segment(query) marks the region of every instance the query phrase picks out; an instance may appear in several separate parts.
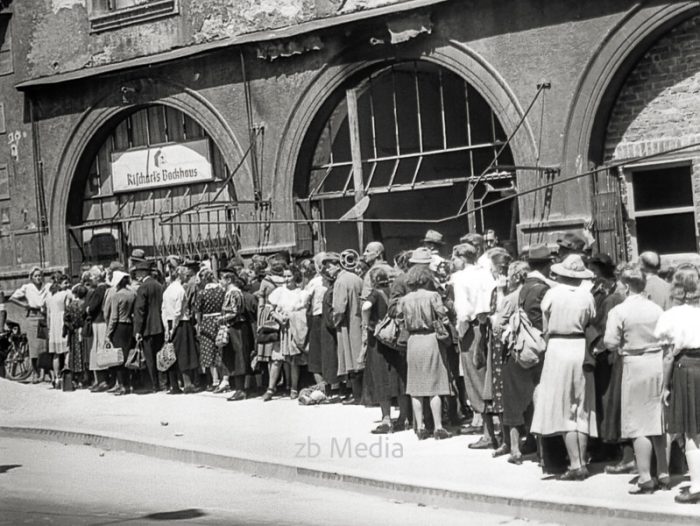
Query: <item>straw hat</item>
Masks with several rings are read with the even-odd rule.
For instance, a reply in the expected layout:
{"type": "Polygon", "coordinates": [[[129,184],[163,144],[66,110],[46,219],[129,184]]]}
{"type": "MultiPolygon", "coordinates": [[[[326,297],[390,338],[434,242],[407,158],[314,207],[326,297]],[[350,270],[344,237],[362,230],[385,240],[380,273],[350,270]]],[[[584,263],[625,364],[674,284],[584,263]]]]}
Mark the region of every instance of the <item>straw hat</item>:
{"type": "Polygon", "coordinates": [[[553,273],[563,277],[567,277],[577,279],[590,279],[594,277],[594,273],[587,269],[580,255],[573,254],[566,257],[563,262],[552,265],[551,270],[553,273]]]}
{"type": "Polygon", "coordinates": [[[411,256],[409,262],[413,264],[431,264],[433,260],[433,256],[429,249],[423,247],[419,247],[413,251],[411,256]]]}
{"type": "Polygon", "coordinates": [[[442,245],[444,245],[443,236],[442,234],[434,230],[428,230],[425,235],[425,238],[423,239],[423,243],[432,243],[442,245]]]}

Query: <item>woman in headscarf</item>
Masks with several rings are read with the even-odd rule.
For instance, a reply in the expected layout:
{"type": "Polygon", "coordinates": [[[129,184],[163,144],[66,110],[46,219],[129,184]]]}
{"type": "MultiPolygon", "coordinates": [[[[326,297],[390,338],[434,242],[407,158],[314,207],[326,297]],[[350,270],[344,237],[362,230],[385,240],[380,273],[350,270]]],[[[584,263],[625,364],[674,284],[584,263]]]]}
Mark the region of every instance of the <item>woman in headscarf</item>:
{"type": "Polygon", "coordinates": [[[597,436],[595,405],[595,391],[593,375],[583,367],[586,354],[585,328],[595,315],[595,306],[593,297],[587,289],[580,287],[582,280],[593,278],[593,273],[587,270],[580,255],[569,255],[563,262],[552,265],[551,272],[556,275],[559,285],[546,292],[541,305],[544,329],[547,336],[547,345],[541,379],[535,398],[532,432],[544,436],[563,435],[569,460],[568,470],[560,476],[560,480],[583,480],[589,476],[586,455],[588,436],[597,436]]]}
{"type": "Polygon", "coordinates": [[[30,270],[28,277],[29,281],[15,290],[8,300],[26,311],[26,319],[21,324],[23,332],[27,334],[29,352],[33,370],[31,382],[38,383],[42,379],[38,365],[38,359],[40,354],[47,352],[47,340],[45,335],[40,334],[40,324],[45,323],[46,303],[49,293],[49,284],[44,282],[44,274],[41,268],[35,267],[30,270]]]}

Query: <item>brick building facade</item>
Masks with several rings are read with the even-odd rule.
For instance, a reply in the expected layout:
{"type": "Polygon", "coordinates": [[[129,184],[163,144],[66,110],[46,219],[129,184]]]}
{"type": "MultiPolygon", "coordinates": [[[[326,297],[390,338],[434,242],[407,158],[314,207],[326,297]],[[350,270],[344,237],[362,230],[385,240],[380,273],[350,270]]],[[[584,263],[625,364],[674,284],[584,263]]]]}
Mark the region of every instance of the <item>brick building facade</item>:
{"type": "Polygon", "coordinates": [[[79,270],[81,264],[121,257],[137,246],[155,257],[174,251],[219,258],[289,247],[314,248],[381,239],[393,250],[416,243],[429,223],[453,241],[464,231],[491,228],[515,251],[534,241],[554,241],[563,231],[591,226],[599,238],[597,249],[631,257],[640,245],[659,242],[654,225],[682,233],[667,248],[686,251],[697,238],[697,198],[689,197],[669,180],[697,189],[698,96],[698,2],[569,1],[349,0],[22,0],[0,10],[5,30],[0,58],[0,92],[4,106],[0,159],[0,285],[8,289],[33,264],[79,270]],[[211,178],[121,192],[113,182],[121,158],[177,157],[202,148],[211,178]],[[357,203],[365,223],[335,221],[357,203]],[[637,158],[681,146],[684,150],[643,160],[637,158]]]}

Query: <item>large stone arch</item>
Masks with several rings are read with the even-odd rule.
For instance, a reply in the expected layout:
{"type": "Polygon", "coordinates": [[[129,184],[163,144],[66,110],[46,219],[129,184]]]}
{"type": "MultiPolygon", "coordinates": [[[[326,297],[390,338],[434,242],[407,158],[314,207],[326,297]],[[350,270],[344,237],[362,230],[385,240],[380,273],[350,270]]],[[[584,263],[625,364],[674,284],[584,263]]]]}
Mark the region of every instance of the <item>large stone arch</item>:
{"type": "Polygon", "coordinates": [[[565,172],[570,175],[583,172],[603,162],[605,131],[610,113],[625,79],[642,55],[669,29],[700,12],[700,7],[696,1],[647,6],[640,3],[628,10],[603,39],[583,71],[569,109],[565,130],[562,156],[565,172]]]}
{"type": "MultiPolygon", "coordinates": [[[[455,73],[472,85],[485,99],[499,118],[506,134],[512,135],[522,118],[524,110],[517,97],[507,83],[485,59],[463,43],[449,40],[433,39],[427,47],[424,40],[418,38],[415,43],[394,47],[390,56],[383,50],[358,52],[350,48],[343,50],[328,61],[299,96],[285,127],[275,161],[275,179],[273,188],[281,190],[286,198],[278,200],[278,204],[289,208],[283,211],[284,217],[293,217],[294,201],[292,197],[296,166],[305,137],[314,119],[329,97],[351,79],[361,77],[364,72],[369,73],[378,68],[399,61],[419,60],[431,62],[455,73]]],[[[537,156],[536,143],[532,129],[526,120],[511,140],[511,149],[517,165],[533,165],[537,156]]],[[[291,240],[294,236],[293,225],[289,224],[283,235],[291,240]]]]}
{"type": "MultiPolygon", "coordinates": [[[[227,165],[232,168],[240,162],[244,152],[233,131],[219,111],[197,92],[186,87],[159,78],[145,77],[129,80],[118,84],[118,88],[112,84],[109,90],[87,107],[65,140],[55,177],[49,181],[47,194],[49,203],[49,220],[51,251],[54,259],[67,257],[66,221],[73,178],[85,153],[101,133],[138,107],[153,104],[158,104],[172,107],[191,117],[207,132],[219,149],[227,165]]],[[[254,198],[253,178],[248,170],[243,169],[234,177],[233,182],[237,198],[243,200],[250,200],[254,198]]]]}

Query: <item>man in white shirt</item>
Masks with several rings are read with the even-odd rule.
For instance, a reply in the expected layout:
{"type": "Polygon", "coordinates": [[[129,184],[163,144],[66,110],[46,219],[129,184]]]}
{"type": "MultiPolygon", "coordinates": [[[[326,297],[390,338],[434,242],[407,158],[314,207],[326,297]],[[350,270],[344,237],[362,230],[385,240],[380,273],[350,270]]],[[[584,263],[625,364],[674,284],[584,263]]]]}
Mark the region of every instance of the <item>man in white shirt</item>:
{"type": "MultiPolygon", "coordinates": [[[[455,267],[463,269],[452,274],[451,283],[453,288],[457,330],[460,337],[460,358],[464,384],[468,400],[475,413],[482,414],[486,408],[483,396],[486,371],[485,363],[479,363],[482,341],[486,334],[487,317],[491,309],[491,299],[496,283],[491,273],[476,264],[478,249],[469,243],[463,243],[453,248],[453,263],[455,267]]],[[[479,448],[491,447],[494,443],[493,437],[484,436],[476,443],[479,448]]]]}

